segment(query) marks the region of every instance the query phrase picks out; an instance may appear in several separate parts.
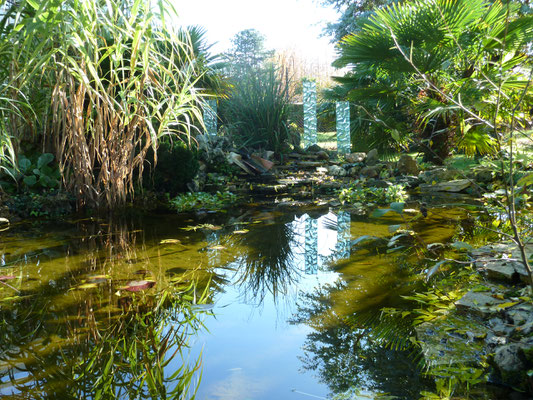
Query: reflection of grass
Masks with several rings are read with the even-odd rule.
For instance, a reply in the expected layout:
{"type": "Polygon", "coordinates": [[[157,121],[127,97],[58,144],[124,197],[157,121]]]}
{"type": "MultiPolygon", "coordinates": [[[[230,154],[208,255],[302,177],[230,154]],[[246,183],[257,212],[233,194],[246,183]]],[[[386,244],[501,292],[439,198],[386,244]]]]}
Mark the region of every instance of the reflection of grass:
{"type": "Polygon", "coordinates": [[[336,150],[337,148],[337,140],[336,131],[331,131],[333,132],[318,132],[317,135],[318,144],[323,148],[329,150],[336,150]]]}

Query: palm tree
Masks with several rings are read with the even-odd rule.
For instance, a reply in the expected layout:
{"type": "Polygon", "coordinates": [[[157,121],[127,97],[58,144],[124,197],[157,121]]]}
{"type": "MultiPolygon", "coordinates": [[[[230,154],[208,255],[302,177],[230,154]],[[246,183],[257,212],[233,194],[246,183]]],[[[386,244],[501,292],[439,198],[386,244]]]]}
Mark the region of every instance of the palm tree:
{"type": "Polygon", "coordinates": [[[479,142],[490,140],[486,135],[478,135],[486,126],[494,128],[493,117],[496,106],[501,111],[511,104],[512,97],[526,85],[518,68],[528,61],[524,50],[533,33],[533,20],[531,16],[517,16],[518,8],[512,4],[504,5],[498,1],[493,3],[483,0],[418,0],[387,7],[376,11],[359,32],[346,36],[339,44],[339,56],[334,65],[338,67],[352,67],[352,72],[340,81],[348,97],[364,108],[370,117],[370,123],[385,127],[384,132],[398,139],[402,121],[395,117],[391,122],[379,117],[386,104],[390,105],[402,115],[411,119],[413,129],[418,135],[423,146],[426,160],[441,164],[453,147],[471,139],[476,132],[479,142]],[[503,94],[497,106],[492,99],[500,88],[503,94]]]}

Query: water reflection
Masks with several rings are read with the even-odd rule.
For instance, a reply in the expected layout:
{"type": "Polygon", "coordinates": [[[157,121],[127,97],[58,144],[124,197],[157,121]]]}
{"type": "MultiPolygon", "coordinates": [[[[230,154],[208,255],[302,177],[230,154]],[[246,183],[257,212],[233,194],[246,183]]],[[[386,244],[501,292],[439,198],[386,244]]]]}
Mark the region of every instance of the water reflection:
{"type": "MultiPolygon", "coordinates": [[[[197,383],[195,375],[201,360],[186,361],[188,339],[201,328],[200,311],[193,309],[188,298],[196,298],[198,302],[205,301],[196,293],[198,288],[195,282],[179,282],[149,293],[133,293],[124,288],[128,281],[143,282],[151,272],[142,270],[141,275],[130,272],[131,268],[139,269],[151,263],[143,244],[136,241],[138,232],[126,223],[95,224],[90,221],[82,221],[75,224],[75,234],[59,246],[53,241],[43,248],[34,262],[17,263],[2,272],[13,274],[18,271],[17,278],[10,280],[18,291],[11,294],[6,286],[0,290],[0,393],[3,398],[59,398],[63,399],[96,398],[182,398],[193,392],[197,383]],[[180,366],[171,372],[164,369],[170,361],[181,359],[180,366]]],[[[4,247],[4,254],[17,257],[21,256],[4,247]]]]}
{"type": "MultiPolygon", "coordinates": [[[[415,398],[423,384],[414,362],[409,360],[404,343],[413,333],[398,321],[381,321],[379,309],[397,304],[399,295],[412,291],[412,268],[403,268],[396,258],[374,245],[351,247],[352,240],[362,235],[387,238],[389,221],[369,221],[342,211],[319,210],[277,211],[245,207],[230,214],[206,214],[195,216],[155,216],[108,221],[83,220],[17,233],[3,232],[0,246],[3,274],[17,277],[7,282],[22,293],[0,287],[0,394],[34,398],[92,398],[96,390],[124,398],[134,397],[170,398],[173,390],[185,399],[196,386],[200,361],[203,365],[203,380],[196,399],[299,399],[302,392],[325,398],[358,387],[371,391],[396,393],[400,398],[415,398]],[[125,289],[131,282],[148,281],[155,285],[143,295],[131,294],[125,289]],[[188,356],[187,340],[197,342],[188,356]],[[203,297],[206,306],[190,306],[203,297]]],[[[423,238],[428,243],[444,241],[455,234],[456,224],[447,214],[438,225],[434,209],[423,238]]]]}

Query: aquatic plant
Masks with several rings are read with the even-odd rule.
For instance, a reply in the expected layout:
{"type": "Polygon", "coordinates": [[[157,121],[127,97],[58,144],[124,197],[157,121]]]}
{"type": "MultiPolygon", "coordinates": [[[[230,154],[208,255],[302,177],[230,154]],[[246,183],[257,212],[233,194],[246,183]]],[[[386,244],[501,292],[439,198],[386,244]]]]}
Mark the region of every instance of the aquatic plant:
{"type": "Polygon", "coordinates": [[[214,194],[203,192],[195,192],[193,193],[188,193],[180,195],[170,200],[170,206],[180,212],[198,209],[211,209],[209,210],[220,209],[232,205],[236,199],[236,195],[230,192],[217,192],[214,194]]]}
{"type": "Polygon", "coordinates": [[[351,204],[357,203],[364,204],[373,203],[379,205],[385,205],[394,202],[401,202],[407,200],[407,194],[405,191],[405,186],[400,184],[391,185],[385,188],[365,186],[367,185],[364,181],[355,181],[347,188],[341,190],[338,196],[341,202],[351,204]]]}

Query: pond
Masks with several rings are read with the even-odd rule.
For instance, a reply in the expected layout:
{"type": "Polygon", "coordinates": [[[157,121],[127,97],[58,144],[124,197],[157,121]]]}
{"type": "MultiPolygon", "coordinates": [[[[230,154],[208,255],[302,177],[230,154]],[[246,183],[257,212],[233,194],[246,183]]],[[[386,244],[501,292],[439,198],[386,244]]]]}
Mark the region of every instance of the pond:
{"type": "MultiPolygon", "coordinates": [[[[422,390],[431,390],[434,384],[422,375],[424,365],[408,341],[415,334],[409,324],[401,319],[380,320],[381,309],[405,303],[401,296],[421,287],[425,265],[419,263],[416,253],[407,248],[387,253],[387,246],[355,244],[358,237],[390,238],[389,225],[402,222],[394,214],[377,219],[329,208],[289,209],[249,205],[227,212],[123,217],[111,220],[93,218],[56,222],[26,222],[1,232],[0,343],[0,396],[7,398],[160,398],[168,397],[207,399],[299,399],[373,398],[385,392],[403,399],[416,399],[422,390]],[[160,295],[168,291],[180,292],[176,297],[160,295]],[[148,366],[158,364],[153,373],[148,366]]],[[[475,236],[472,222],[475,214],[463,207],[433,207],[426,219],[416,219],[416,231],[425,243],[443,243],[475,236]]]]}

